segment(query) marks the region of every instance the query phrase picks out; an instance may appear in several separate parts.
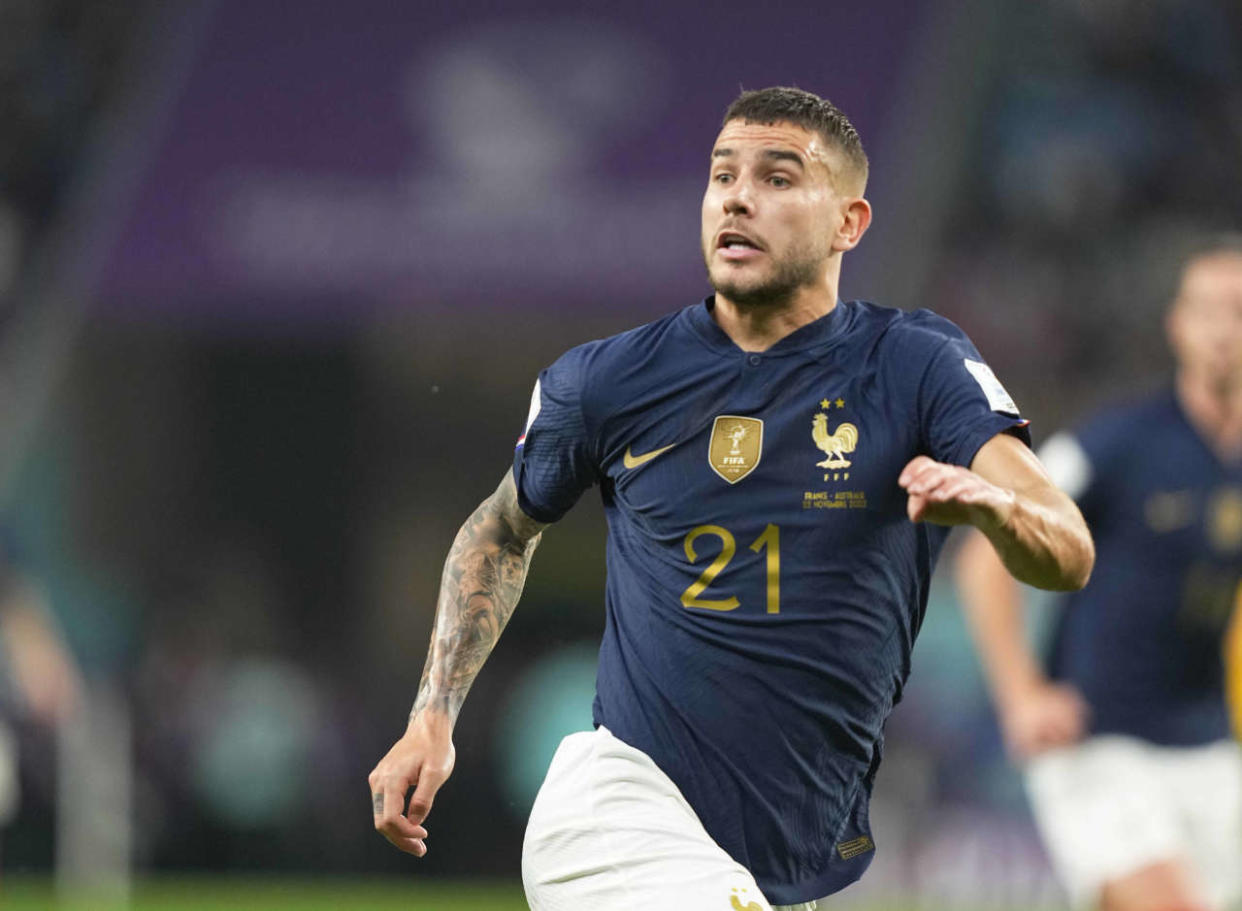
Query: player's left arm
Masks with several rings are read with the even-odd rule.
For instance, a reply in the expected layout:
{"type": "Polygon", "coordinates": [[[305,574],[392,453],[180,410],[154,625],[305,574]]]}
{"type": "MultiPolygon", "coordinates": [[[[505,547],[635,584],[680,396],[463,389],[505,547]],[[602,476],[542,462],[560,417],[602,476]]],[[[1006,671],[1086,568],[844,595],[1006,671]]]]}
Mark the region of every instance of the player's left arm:
{"type": "Polygon", "coordinates": [[[1002,432],[988,440],[975,455],[969,469],[918,456],[905,466],[898,481],[908,494],[907,512],[912,522],[926,521],[941,525],[973,525],[987,537],[1010,573],[1018,580],[1042,589],[1067,591],[1083,588],[1089,577],[1096,557],[1090,533],[1074,501],[1054,485],[1036,456],[1022,441],[1002,432]]]}

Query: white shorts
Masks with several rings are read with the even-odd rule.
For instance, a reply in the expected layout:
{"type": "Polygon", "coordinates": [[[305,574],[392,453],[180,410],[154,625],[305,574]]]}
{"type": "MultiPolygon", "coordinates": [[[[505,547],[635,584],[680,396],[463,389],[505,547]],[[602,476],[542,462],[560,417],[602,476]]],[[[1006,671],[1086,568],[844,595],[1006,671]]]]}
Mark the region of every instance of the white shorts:
{"type": "Polygon", "coordinates": [[[1220,908],[1242,895],[1242,750],[1236,742],[1224,741],[1193,748],[1160,747],[1134,738],[1108,735],[1036,756],[1026,767],[1026,781],[1034,815],[1052,862],[1076,906],[1093,907],[1105,883],[1134,873],[1155,862],[1180,858],[1195,870],[1207,898],[1220,908]]]}
{"type": "Polygon", "coordinates": [[[571,735],[562,740],[533,806],[524,840],[522,870],[527,899],[533,911],[726,911],[814,911],[816,902],[774,907],[763,897],[752,876],[711,838],[676,786],[645,753],[622,742],[603,728],[571,735]]]}

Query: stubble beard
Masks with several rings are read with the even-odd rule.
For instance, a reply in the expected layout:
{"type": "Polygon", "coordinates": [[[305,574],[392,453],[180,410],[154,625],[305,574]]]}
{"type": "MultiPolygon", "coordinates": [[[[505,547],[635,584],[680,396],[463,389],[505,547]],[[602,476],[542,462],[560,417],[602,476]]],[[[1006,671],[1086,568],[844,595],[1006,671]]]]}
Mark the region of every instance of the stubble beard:
{"type": "MultiPolygon", "coordinates": [[[[823,274],[824,258],[808,244],[790,252],[786,257],[773,261],[773,268],[770,275],[756,279],[735,279],[726,275],[719,276],[713,272],[711,260],[713,254],[705,251],[709,281],[716,292],[734,304],[745,309],[756,308],[773,308],[789,303],[798,290],[816,285],[823,274]]],[[[721,272],[728,270],[726,266],[721,268],[721,272]]]]}

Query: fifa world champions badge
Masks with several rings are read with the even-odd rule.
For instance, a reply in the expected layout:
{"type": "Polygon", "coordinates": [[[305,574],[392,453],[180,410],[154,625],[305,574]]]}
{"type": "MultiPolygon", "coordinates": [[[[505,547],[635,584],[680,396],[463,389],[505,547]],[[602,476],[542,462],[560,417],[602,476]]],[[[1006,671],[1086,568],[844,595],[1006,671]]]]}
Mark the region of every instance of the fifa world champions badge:
{"type": "Polygon", "coordinates": [[[709,444],[709,465],[715,473],[730,484],[735,484],[751,473],[758,464],[762,456],[763,436],[763,420],[733,415],[720,415],[715,418],[709,444]]]}

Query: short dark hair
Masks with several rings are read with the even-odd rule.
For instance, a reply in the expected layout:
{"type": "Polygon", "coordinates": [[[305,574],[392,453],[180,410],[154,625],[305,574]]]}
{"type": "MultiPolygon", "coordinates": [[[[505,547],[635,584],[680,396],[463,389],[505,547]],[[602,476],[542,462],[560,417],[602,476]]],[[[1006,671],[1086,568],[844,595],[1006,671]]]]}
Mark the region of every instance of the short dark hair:
{"type": "Polygon", "coordinates": [[[796,87],[772,87],[758,90],[745,91],[727,108],[722,125],[736,120],[769,125],[784,121],[818,133],[830,146],[842,153],[847,171],[860,180],[861,185],[865,186],[869,167],[859,134],[842,111],[828,100],[796,87]]]}
{"type": "Polygon", "coordinates": [[[1208,228],[1180,228],[1172,241],[1166,242],[1158,255],[1153,283],[1160,297],[1166,302],[1176,305],[1180,298],[1185,277],[1192,266],[1202,260],[1226,256],[1242,257],[1242,233],[1208,228]]]}
{"type": "Polygon", "coordinates": [[[1242,255],[1242,233],[1223,231],[1193,235],[1184,242],[1181,252],[1183,269],[1196,260],[1223,255],[1242,255]]]}

